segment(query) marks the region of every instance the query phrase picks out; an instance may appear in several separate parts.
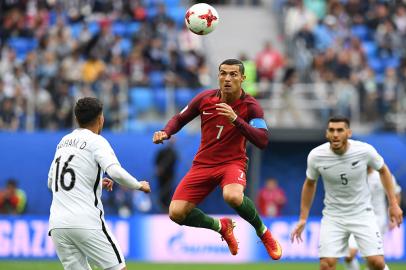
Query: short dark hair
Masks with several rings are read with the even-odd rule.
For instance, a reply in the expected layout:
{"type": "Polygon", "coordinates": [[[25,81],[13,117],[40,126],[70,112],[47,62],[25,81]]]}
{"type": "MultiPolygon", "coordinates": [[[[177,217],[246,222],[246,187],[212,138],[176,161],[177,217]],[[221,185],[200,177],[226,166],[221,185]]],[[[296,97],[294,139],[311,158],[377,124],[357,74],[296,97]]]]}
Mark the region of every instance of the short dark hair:
{"type": "Polygon", "coordinates": [[[237,65],[239,66],[239,70],[242,75],[244,75],[245,71],[245,68],[243,62],[237,59],[226,59],[228,60],[224,60],[219,66],[219,70],[222,65],[237,65]]]}
{"type": "Polygon", "coordinates": [[[90,124],[97,119],[97,118],[102,112],[103,106],[102,102],[97,99],[98,98],[89,97],[86,97],[79,99],[76,103],[74,110],[75,115],[78,123],[80,127],[86,126],[86,125],[90,124]]]}
{"type": "Polygon", "coordinates": [[[347,117],[338,115],[339,116],[333,116],[329,118],[328,123],[332,122],[336,123],[337,122],[345,122],[348,128],[349,126],[350,128],[350,121],[347,117]]]}

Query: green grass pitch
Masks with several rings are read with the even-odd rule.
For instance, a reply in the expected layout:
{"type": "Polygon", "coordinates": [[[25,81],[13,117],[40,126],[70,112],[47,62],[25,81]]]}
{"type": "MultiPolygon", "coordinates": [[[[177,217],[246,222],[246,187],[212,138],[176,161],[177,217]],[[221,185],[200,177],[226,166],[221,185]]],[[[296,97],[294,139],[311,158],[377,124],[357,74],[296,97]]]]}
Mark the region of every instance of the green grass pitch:
{"type": "MultiPolygon", "coordinates": [[[[277,262],[250,264],[176,264],[160,264],[127,262],[127,269],[142,270],[208,270],[206,269],[215,270],[265,270],[269,269],[282,270],[318,270],[318,263],[293,263],[277,262]]],[[[60,263],[56,261],[44,262],[46,261],[0,261],[0,269],[15,270],[24,270],[28,269],[33,270],[63,270],[63,269],[60,263]]],[[[406,264],[389,264],[390,270],[402,270],[406,269],[406,264]]],[[[343,270],[342,265],[338,265],[337,270],[343,270]]]]}

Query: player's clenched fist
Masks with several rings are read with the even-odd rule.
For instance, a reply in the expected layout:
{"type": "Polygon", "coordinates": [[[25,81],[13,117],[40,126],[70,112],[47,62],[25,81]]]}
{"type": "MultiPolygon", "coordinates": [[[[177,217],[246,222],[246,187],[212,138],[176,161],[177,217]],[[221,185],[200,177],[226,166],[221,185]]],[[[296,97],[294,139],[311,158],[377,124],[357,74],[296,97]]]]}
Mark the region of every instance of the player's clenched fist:
{"type": "Polygon", "coordinates": [[[141,187],[140,186],[139,190],[144,192],[145,193],[150,193],[151,191],[150,185],[149,182],[145,181],[140,181],[141,187]]]}
{"type": "Polygon", "coordinates": [[[163,143],[164,140],[168,139],[168,134],[167,136],[166,132],[162,131],[158,131],[154,133],[153,138],[153,143],[157,144],[162,143],[163,143]]]}

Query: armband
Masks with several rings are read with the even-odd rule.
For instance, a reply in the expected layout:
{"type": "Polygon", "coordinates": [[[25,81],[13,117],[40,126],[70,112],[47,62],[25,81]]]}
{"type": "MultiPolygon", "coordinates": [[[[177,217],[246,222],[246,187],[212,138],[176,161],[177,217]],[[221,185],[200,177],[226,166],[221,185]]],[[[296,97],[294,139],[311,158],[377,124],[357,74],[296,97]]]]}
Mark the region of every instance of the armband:
{"type": "Polygon", "coordinates": [[[268,130],[266,123],[264,120],[265,119],[259,118],[254,118],[249,121],[249,125],[250,125],[255,128],[260,128],[268,130]]]}

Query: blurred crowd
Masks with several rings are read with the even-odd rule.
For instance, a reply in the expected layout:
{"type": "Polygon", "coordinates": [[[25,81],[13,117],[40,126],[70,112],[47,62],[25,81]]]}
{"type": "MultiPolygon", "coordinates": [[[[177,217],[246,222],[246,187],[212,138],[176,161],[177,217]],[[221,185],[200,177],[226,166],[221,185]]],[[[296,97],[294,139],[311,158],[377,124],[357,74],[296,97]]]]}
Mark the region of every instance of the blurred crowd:
{"type": "Polygon", "coordinates": [[[55,0],[12,0],[1,1],[0,14],[0,130],[31,130],[42,129],[51,130],[71,128],[73,124],[72,109],[74,101],[83,96],[97,96],[103,100],[105,107],[106,128],[115,130],[123,128],[123,121],[132,115],[131,92],[137,92],[147,88],[151,91],[165,87],[195,89],[208,84],[209,80],[205,56],[202,52],[201,40],[195,35],[184,29],[184,9],[178,0],[157,1],[153,0],[75,0],[71,1],[55,0]]]}
{"type": "MultiPolygon", "coordinates": [[[[185,4],[180,0],[10,0],[1,2],[0,13],[0,130],[55,130],[73,127],[72,104],[81,96],[96,96],[103,100],[105,107],[106,129],[120,130],[128,128],[128,120],[141,119],[145,112],[156,112],[147,120],[161,118],[168,110],[169,89],[175,93],[172,102],[178,102],[178,109],[185,105],[199,90],[216,84],[209,71],[207,57],[200,37],[193,34],[184,27],[185,4]]],[[[361,122],[380,128],[394,129],[394,125],[404,122],[402,117],[406,114],[406,50],[402,43],[406,38],[406,1],[363,0],[276,0],[272,2],[279,31],[278,40],[266,42],[253,60],[243,54],[239,56],[245,63],[248,76],[243,88],[259,99],[266,98],[281,100],[280,111],[269,113],[280,119],[269,119],[275,126],[285,119],[293,119],[293,123],[299,123],[307,116],[300,111],[301,105],[290,96],[296,88],[309,88],[305,95],[313,97],[323,119],[337,113],[352,117],[356,114],[361,122]],[[298,82],[306,85],[297,87],[298,82]]],[[[262,5],[268,1],[251,0],[219,1],[206,1],[212,4],[262,5]]],[[[305,108],[311,103],[302,99],[305,108]]]]}
{"type": "Polygon", "coordinates": [[[406,1],[361,0],[277,0],[274,5],[278,19],[279,39],[285,43],[287,64],[295,68],[299,81],[306,83],[323,83],[330,85],[326,99],[333,100],[338,103],[339,113],[351,116],[351,111],[348,105],[356,96],[359,103],[361,122],[381,124],[380,128],[390,128],[394,120],[390,118],[396,113],[406,113],[406,49],[402,43],[406,40],[406,1]]]}

